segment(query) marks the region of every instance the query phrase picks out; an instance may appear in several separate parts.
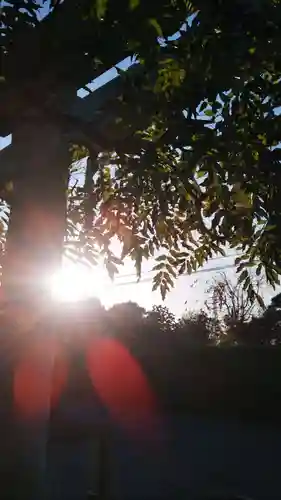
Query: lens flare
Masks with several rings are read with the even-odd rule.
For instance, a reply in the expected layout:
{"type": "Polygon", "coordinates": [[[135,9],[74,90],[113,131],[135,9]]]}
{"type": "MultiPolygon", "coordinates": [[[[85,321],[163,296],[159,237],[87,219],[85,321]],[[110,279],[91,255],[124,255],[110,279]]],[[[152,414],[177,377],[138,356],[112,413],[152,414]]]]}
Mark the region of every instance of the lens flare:
{"type": "Polygon", "coordinates": [[[117,421],[128,430],[144,430],[148,432],[151,426],[156,409],[156,399],[150,387],[146,377],[141,367],[137,361],[121,343],[113,339],[105,339],[97,339],[92,342],[87,352],[87,366],[90,378],[100,398],[117,421]]]}

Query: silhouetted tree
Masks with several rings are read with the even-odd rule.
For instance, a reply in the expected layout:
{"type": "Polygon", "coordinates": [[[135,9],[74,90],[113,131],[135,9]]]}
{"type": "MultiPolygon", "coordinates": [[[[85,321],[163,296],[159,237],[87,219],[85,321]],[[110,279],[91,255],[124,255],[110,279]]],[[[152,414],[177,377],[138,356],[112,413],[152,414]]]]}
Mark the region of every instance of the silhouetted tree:
{"type": "Polygon", "coordinates": [[[113,305],[106,313],[107,325],[107,334],[114,336],[126,343],[133,341],[137,337],[142,333],[144,326],[144,319],[146,314],[146,310],[134,302],[129,302],[117,304],[113,305]]]}
{"type": "Polygon", "coordinates": [[[206,310],[216,326],[216,335],[220,342],[226,342],[234,345],[240,342],[245,330],[245,325],[251,321],[255,314],[259,314],[264,306],[263,300],[260,295],[261,291],[262,278],[257,278],[254,282],[255,288],[252,295],[245,291],[246,289],[240,278],[236,282],[232,282],[225,273],[221,273],[214,278],[207,290],[209,297],[205,303],[206,310]],[[254,299],[259,296],[259,303],[257,304],[254,299]]]}
{"type": "Polygon", "coordinates": [[[263,311],[250,302],[247,293],[241,287],[239,283],[234,284],[223,274],[223,279],[215,280],[208,290],[212,292],[205,309],[197,311],[186,311],[179,320],[166,306],[154,305],[150,311],[133,302],[127,302],[113,305],[107,312],[98,300],[94,299],[80,304],[62,305],[66,333],[65,337],[73,342],[77,336],[75,325],[79,324],[79,338],[76,342],[81,342],[81,338],[86,340],[94,334],[113,336],[129,347],[134,347],[139,351],[143,350],[160,353],[166,350],[177,352],[195,347],[220,344],[254,346],[260,345],[271,346],[281,344],[281,293],[271,298],[271,303],[263,311]],[[75,335],[70,335],[73,329],[75,335]]]}
{"type": "Polygon", "coordinates": [[[273,346],[281,343],[281,293],[271,298],[271,302],[262,315],[252,318],[250,322],[244,325],[243,328],[240,328],[238,342],[248,345],[269,345],[273,346]]]}
{"type": "Polygon", "coordinates": [[[265,311],[261,319],[263,323],[264,329],[267,334],[270,332],[270,342],[272,345],[276,344],[280,344],[281,340],[281,294],[278,294],[272,298],[270,303],[268,307],[265,311]]]}
{"type": "Polygon", "coordinates": [[[215,342],[215,332],[212,324],[213,320],[208,315],[205,311],[201,310],[198,312],[193,311],[185,314],[182,317],[178,322],[177,329],[179,341],[184,343],[184,345],[193,346],[198,346],[207,345],[215,342]]]}
{"type": "Polygon", "coordinates": [[[136,303],[130,302],[117,304],[110,308],[106,313],[106,330],[109,335],[113,335],[126,344],[130,346],[135,345],[140,349],[144,347],[153,351],[163,351],[167,346],[174,351],[184,348],[211,344],[216,342],[217,329],[215,325],[214,319],[208,316],[207,312],[202,310],[198,312],[189,312],[179,319],[165,306],[159,305],[154,305],[151,310],[147,311],[136,303]]]}
{"type": "Polygon", "coordinates": [[[177,323],[175,315],[165,306],[155,305],[150,312],[149,310],[146,317],[146,323],[147,327],[157,330],[161,332],[167,332],[171,333],[176,330],[177,323]]]}

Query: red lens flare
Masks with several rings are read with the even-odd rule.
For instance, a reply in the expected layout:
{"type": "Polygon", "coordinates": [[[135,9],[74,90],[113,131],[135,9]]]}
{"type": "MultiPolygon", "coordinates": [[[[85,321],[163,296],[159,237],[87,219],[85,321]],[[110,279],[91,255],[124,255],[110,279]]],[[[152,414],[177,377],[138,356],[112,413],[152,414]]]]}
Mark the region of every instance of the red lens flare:
{"type": "Polygon", "coordinates": [[[147,434],[151,429],[151,425],[155,416],[156,406],[156,399],[142,370],[141,366],[121,343],[112,339],[97,339],[90,344],[87,353],[87,366],[92,383],[96,390],[100,398],[117,421],[127,428],[127,430],[144,430],[147,434]]]}

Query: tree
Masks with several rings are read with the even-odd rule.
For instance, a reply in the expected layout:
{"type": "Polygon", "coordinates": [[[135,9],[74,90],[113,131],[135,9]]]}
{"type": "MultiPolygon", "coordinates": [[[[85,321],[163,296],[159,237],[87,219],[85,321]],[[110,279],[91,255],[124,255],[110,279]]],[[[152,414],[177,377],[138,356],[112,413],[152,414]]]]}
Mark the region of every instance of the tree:
{"type": "Polygon", "coordinates": [[[256,345],[273,346],[280,345],[281,337],[281,327],[280,329],[281,322],[280,293],[271,299],[271,302],[268,307],[264,310],[263,314],[257,317],[253,317],[251,321],[245,325],[244,329],[240,333],[240,343],[251,345],[256,345]]]}
{"type": "MultiPolygon", "coordinates": [[[[40,6],[48,5],[47,0],[40,3],[33,0],[23,3],[12,0],[2,8],[3,30],[3,73],[1,81],[1,109],[3,113],[3,132],[13,132],[13,153],[5,152],[6,169],[2,179],[4,196],[7,182],[13,180],[13,194],[9,197],[12,206],[2,280],[6,296],[14,296],[21,282],[34,284],[40,275],[38,270],[48,262],[51,270],[59,265],[65,231],[65,196],[69,165],[71,160],[68,154],[69,144],[85,141],[92,158],[91,176],[93,176],[97,155],[108,149],[116,149],[117,143],[108,145],[106,141],[99,147],[98,130],[84,126],[80,119],[65,116],[65,101],[69,107],[77,104],[76,90],[94,78],[96,73],[107,69],[135,51],[153,58],[160,51],[157,39],[157,26],[163,25],[164,30],[176,29],[185,18],[187,12],[183,1],[175,8],[170,1],[143,9],[128,1],[116,7],[116,2],[84,1],[73,4],[61,2],[51,2],[51,7],[45,19],[39,21],[40,6]],[[110,51],[107,44],[110,31],[110,51]],[[47,201],[53,197],[52,205],[47,201]]],[[[106,243],[106,235],[97,239],[87,235],[87,221],[83,220],[79,237],[84,240],[84,247],[90,246],[93,254],[96,247],[102,248],[109,258],[111,254],[106,243]]],[[[94,197],[87,191],[90,181],[84,191],[84,199],[94,197]]],[[[21,288],[18,294],[26,297],[21,288]]],[[[89,199],[83,204],[89,208],[89,199]]]]}
{"type": "Polygon", "coordinates": [[[271,302],[260,319],[260,323],[261,323],[264,330],[264,335],[263,337],[264,343],[269,343],[272,345],[280,344],[281,338],[281,305],[280,301],[281,297],[280,293],[271,298],[271,302]]]}
{"type": "Polygon", "coordinates": [[[213,321],[208,315],[205,311],[202,310],[198,312],[189,312],[183,315],[183,317],[179,321],[177,327],[177,332],[180,337],[179,342],[182,342],[186,345],[191,347],[208,345],[216,342],[216,329],[214,329],[213,321]]]}
{"type": "Polygon", "coordinates": [[[271,298],[271,302],[269,306],[268,305],[268,310],[275,311],[280,311],[281,309],[281,293],[278,294],[271,298]]]}
{"type": "MultiPolygon", "coordinates": [[[[5,167],[1,176],[3,198],[11,203],[11,215],[6,244],[2,283],[7,299],[19,296],[30,299],[34,307],[38,277],[47,261],[51,270],[60,263],[66,228],[66,194],[70,163],[69,142],[86,148],[91,157],[87,169],[87,183],[75,202],[76,209],[71,211],[72,245],[80,244],[79,253],[93,257],[102,253],[110,273],[114,274],[119,261],[112,251],[111,241],[116,236],[122,244],[121,260],[129,255],[135,262],[137,274],[141,273],[142,260],[160,252],[155,268],[154,287],[159,287],[164,297],[177,275],[194,271],[215,253],[224,252],[226,244],[241,249],[242,254],[236,262],[238,271],[252,301],[257,297],[246,267],[257,264],[257,274],[265,270],[267,281],[276,284],[280,270],[280,148],[280,117],[277,109],[280,103],[280,60],[279,35],[281,8],[279,0],[247,1],[209,0],[148,2],[103,0],[52,1],[48,17],[38,22],[38,3],[34,0],[23,2],[9,0],[2,9],[3,72],[1,76],[1,135],[13,133],[14,156],[5,151],[5,167]],[[66,113],[76,105],[76,91],[105,69],[135,53],[139,62],[132,72],[121,75],[119,99],[109,98],[98,108],[98,119],[87,126],[79,116],[66,113]],[[106,168],[105,163],[116,165],[114,172],[106,168]],[[180,38],[168,37],[180,29],[180,38]]],[[[7,428],[3,435],[13,436],[13,430],[7,428]]]]}
{"type": "Polygon", "coordinates": [[[165,306],[158,306],[154,305],[151,310],[147,311],[137,304],[131,302],[116,304],[107,311],[105,316],[106,334],[115,336],[116,338],[130,347],[135,347],[137,352],[141,352],[143,348],[148,352],[160,354],[165,351],[165,344],[170,352],[179,353],[184,349],[189,349],[196,346],[205,346],[211,344],[216,344],[217,325],[214,324],[214,320],[203,310],[198,312],[192,311],[185,313],[182,318],[177,319],[173,313],[165,306]]]}
{"type": "Polygon", "coordinates": [[[107,335],[116,337],[122,341],[129,344],[141,335],[144,327],[144,323],[146,312],[144,308],[140,307],[137,303],[131,302],[127,302],[125,303],[115,304],[107,311],[106,315],[107,335]]]}
{"type": "MultiPolygon", "coordinates": [[[[242,254],[235,262],[252,302],[257,297],[246,267],[257,264],[257,274],[265,268],[267,280],[273,284],[278,282],[279,264],[279,211],[278,207],[280,151],[277,147],[279,139],[279,117],[278,113],[280,68],[275,59],[278,53],[277,40],[277,19],[280,15],[280,2],[266,1],[255,5],[251,2],[223,2],[218,9],[217,1],[189,3],[197,14],[190,28],[186,29],[178,40],[165,43],[160,51],[168,57],[155,62],[157,81],[152,84],[148,74],[146,83],[152,89],[148,100],[151,125],[142,134],[143,139],[130,155],[126,149],[128,143],[119,147],[113,160],[118,166],[111,186],[112,192],[102,219],[102,227],[112,228],[112,217],[119,208],[116,234],[122,232],[123,255],[130,255],[135,261],[139,274],[142,259],[149,257],[157,250],[164,249],[164,253],[156,259],[154,286],[159,287],[164,297],[177,275],[194,271],[216,252],[223,252],[226,243],[241,250],[242,254]],[[222,76],[221,67],[227,69],[222,76]]],[[[137,95],[139,100],[141,95],[139,86],[124,103],[124,107],[132,106],[137,95]]]]}
{"type": "Polygon", "coordinates": [[[151,326],[156,329],[163,333],[166,332],[172,333],[175,329],[177,324],[175,316],[166,306],[156,306],[154,305],[151,311],[148,312],[146,316],[146,323],[147,327],[151,326]]]}
{"type": "MultiPolygon", "coordinates": [[[[172,286],[177,275],[194,271],[216,252],[224,252],[225,244],[242,249],[242,254],[236,262],[252,301],[257,297],[248,277],[247,266],[258,263],[257,272],[265,268],[267,280],[273,284],[278,281],[280,245],[279,238],[280,215],[278,205],[280,186],[279,116],[277,110],[280,100],[279,33],[280,2],[276,0],[233,2],[209,0],[155,2],[146,6],[141,2],[123,2],[84,0],[73,5],[68,2],[54,2],[47,18],[42,23],[36,20],[36,2],[29,0],[22,9],[21,3],[12,0],[3,8],[5,60],[1,89],[3,108],[3,129],[17,128],[18,116],[26,117],[26,111],[31,108],[38,112],[38,120],[33,131],[55,112],[55,123],[64,131],[67,124],[71,141],[91,148],[93,133],[100,145],[91,156],[98,165],[95,181],[77,208],[82,222],[79,227],[80,238],[94,250],[106,254],[106,260],[110,263],[109,241],[117,235],[123,247],[122,258],[129,255],[135,260],[137,273],[141,272],[142,259],[153,256],[154,251],[164,249],[155,267],[154,287],[159,287],[163,296],[172,286]],[[136,54],[139,62],[138,71],[122,76],[122,98],[111,101],[103,108],[111,125],[81,132],[83,127],[79,120],[68,120],[61,110],[61,94],[72,95],[74,90],[92,79],[97,68],[101,71],[127,55],[136,54]],[[113,179],[97,157],[97,152],[109,153],[116,167],[113,179]],[[85,230],[85,222],[92,211],[97,215],[92,218],[91,232],[85,230]],[[179,29],[180,37],[176,39],[167,37],[179,29]]],[[[15,187],[19,213],[23,212],[18,195],[26,191],[15,187]]],[[[31,181],[27,164],[24,168],[26,184],[31,181]]],[[[63,232],[63,213],[61,207],[60,228],[57,234],[63,232]]],[[[28,189],[27,196],[31,198],[34,190],[28,189]]],[[[62,196],[57,205],[63,207],[62,196]]],[[[14,226],[25,224],[21,219],[14,226]]]]}
{"type": "MultiPolygon", "coordinates": [[[[264,306],[262,302],[259,308],[251,299],[245,291],[245,286],[240,279],[236,283],[232,283],[225,273],[220,273],[212,282],[207,290],[209,297],[205,303],[206,308],[209,314],[217,326],[217,334],[220,338],[220,342],[224,340],[231,343],[239,343],[239,338],[244,335],[245,325],[251,321],[254,315],[259,313],[264,306]]],[[[260,296],[262,282],[259,278],[255,284],[256,293],[260,296]]]]}

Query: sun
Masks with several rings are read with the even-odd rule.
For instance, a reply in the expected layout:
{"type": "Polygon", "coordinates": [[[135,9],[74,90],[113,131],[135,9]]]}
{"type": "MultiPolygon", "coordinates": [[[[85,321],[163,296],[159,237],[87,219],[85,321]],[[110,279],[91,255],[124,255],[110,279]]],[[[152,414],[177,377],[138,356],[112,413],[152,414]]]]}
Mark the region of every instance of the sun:
{"type": "Polygon", "coordinates": [[[61,270],[57,271],[49,280],[48,286],[52,299],[56,301],[67,302],[72,302],[81,301],[93,297],[101,298],[103,294],[106,283],[106,277],[101,269],[91,269],[85,266],[77,264],[73,265],[69,264],[64,266],[61,270]]]}
{"type": "Polygon", "coordinates": [[[63,263],[63,267],[53,275],[47,279],[47,289],[52,300],[56,302],[77,302],[93,298],[98,298],[105,308],[110,308],[115,304],[129,301],[140,303],[143,307],[150,308],[153,300],[151,294],[151,282],[137,283],[134,274],[125,274],[118,276],[112,282],[105,268],[101,264],[91,268],[82,264],[74,263],[66,259],[63,263]]]}

